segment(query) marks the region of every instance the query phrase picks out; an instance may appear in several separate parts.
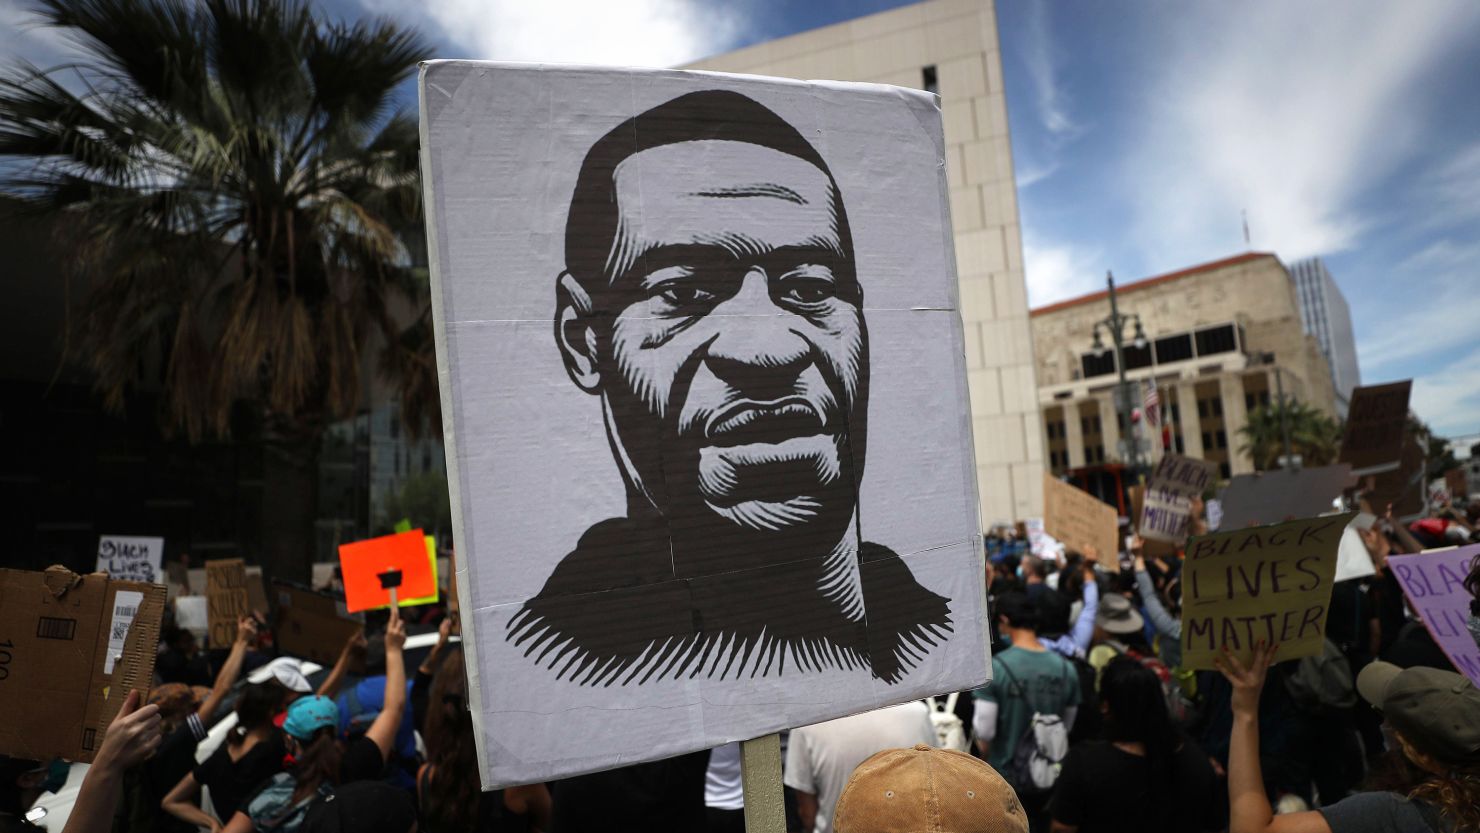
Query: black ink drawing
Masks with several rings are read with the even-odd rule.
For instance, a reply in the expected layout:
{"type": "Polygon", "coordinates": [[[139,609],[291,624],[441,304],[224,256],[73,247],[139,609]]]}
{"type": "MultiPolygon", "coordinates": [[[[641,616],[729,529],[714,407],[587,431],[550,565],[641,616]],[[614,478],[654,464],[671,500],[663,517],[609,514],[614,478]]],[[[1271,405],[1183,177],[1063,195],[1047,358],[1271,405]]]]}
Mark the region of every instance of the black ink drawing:
{"type": "Polygon", "coordinates": [[[581,685],[636,685],[656,679],[782,675],[832,668],[866,668],[886,682],[896,683],[953,629],[947,600],[921,586],[897,554],[860,538],[858,500],[866,450],[869,362],[863,300],[843,198],[826,162],[799,132],[772,111],[737,92],[703,91],[673,99],[617,126],[589,148],[575,188],[565,231],[566,271],[558,277],[555,336],[571,381],[600,400],[611,450],[626,481],[627,515],[593,525],[508,626],[506,637],[528,658],[581,685]]]}

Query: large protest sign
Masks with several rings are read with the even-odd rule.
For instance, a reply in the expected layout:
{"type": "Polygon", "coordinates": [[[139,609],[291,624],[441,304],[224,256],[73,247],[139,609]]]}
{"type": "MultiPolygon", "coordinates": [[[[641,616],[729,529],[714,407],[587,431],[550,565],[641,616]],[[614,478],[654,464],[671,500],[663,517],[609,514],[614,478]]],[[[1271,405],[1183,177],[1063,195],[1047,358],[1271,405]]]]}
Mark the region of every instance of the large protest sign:
{"type": "Polygon", "coordinates": [[[1411,379],[1395,383],[1355,388],[1350,403],[1339,459],[1351,467],[1353,474],[1361,475],[1389,471],[1399,466],[1405,437],[1411,384],[1411,379]]]}
{"type": "Polygon", "coordinates": [[[1187,540],[1192,522],[1192,500],[1202,495],[1216,474],[1216,466],[1205,461],[1168,452],[1162,457],[1153,470],[1145,492],[1138,530],[1143,539],[1167,542],[1181,546],[1187,540]]]}
{"type": "Polygon", "coordinates": [[[653,760],[984,682],[989,672],[973,450],[939,108],[936,97],[909,89],[684,72],[431,61],[421,73],[422,139],[434,315],[469,685],[485,789],[653,760]]]}
{"type": "Polygon", "coordinates": [[[1480,687],[1480,649],[1468,629],[1471,602],[1474,598],[1464,586],[1464,582],[1480,552],[1480,544],[1465,547],[1428,551],[1416,554],[1390,556],[1388,562],[1412,608],[1421,618],[1430,634],[1458,671],[1480,687]]]}
{"type": "Polygon", "coordinates": [[[337,659],[346,642],[364,627],[363,617],[350,614],[342,600],[298,586],[281,582],[274,582],[274,592],[277,604],[273,630],[277,645],[283,654],[330,667],[337,659]]]}
{"type": "Polygon", "coordinates": [[[1234,476],[1220,494],[1221,508],[1220,530],[1233,531],[1253,525],[1262,525],[1315,516],[1331,512],[1335,502],[1354,482],[1348,467],[1342,463],[1334,466],[1292,470],[1285,469],[1234,476]]]}
{"type": "Polygon", "coordinates": [[[1213,661],[1225,646],[1246,663],[1257,641],[1279,645],[1280,660],[1316,655],[1322,650],[1339,546],[1344,529],[1356,514],[1350,513],[1216,533],[1191,539],[1183,572],[1182,650],[1184,667],[1197,670],[1213,670],[1213,661]]]}
{"type": "Polygon", "coordinates": [[[207,584],[208,618],[208,648],[230,648],[235,639],[238,619],[249,612],[249,598],[245,565],[243,559],[222,559],[205,562],[207,584]]]}
{"type": "Polygon", "coordinates": [[[0,685],[0,755],[45,760],[58,756],[75,761],[91,761],[99,746],[109,713],[108,689],[111,682],[119,688],[138,687],[148,694],[166,593],[164,585],[112,580],[100,573],[80,575],[58,566],[39,573],[0,568],[0,685]]]}
{"type": "Polygon", "coordinates": [[[1050,475],[1044,475],[1044,527],[1049,534],[1071,548],[1078,549],[1088,546],[1094,549],[1097,560],[1107,568],[1118,569],[1119,537],[1119,517],[1115,508],[1077,487],[1059,480],[1050,475]]]}
{"type": "Polygon", "coordinates": [[[1450,469],[1444,472],[1445,483],[1448,490],[1451,501],[1461,501],[1469,497],[1468,479],[1464,467],[1450,469]]]}
{"type": "Polygon", "coordinates": [[[100,537],[96,570],[108,573],[111,578],[128,581],[159,582],[164,580],[162,573],[164,538],[149,537],[104,535],[100,537]]]}
{"type": "Polygon", "coordinates": [[[1422,516],[1427,510],[1427,489],[1426,479],[1427,457],[1422,445],[1410,436],[1405,437],[1399,467],[1360,479],[1366,486],[1362,494],[1374,514],[1384,513],[1388,505],[1392,506],[1394,517],[1401,521],[1407,522],[1422,516]]]}

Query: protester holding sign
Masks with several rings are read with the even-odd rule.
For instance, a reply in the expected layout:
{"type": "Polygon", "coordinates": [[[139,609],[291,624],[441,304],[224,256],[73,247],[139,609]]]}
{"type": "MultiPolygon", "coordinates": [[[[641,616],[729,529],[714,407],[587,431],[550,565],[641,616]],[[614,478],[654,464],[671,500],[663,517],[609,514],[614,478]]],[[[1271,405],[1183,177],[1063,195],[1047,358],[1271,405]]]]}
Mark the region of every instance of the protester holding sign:
{"type": "Polygon", "coordinates": [[[1359,793],[1316,811],[1274,815],[1265,789],[1259,750],[1259,705],[1267,674],[1278,648],[1259,640],[1247,665],[1229,650],[1217,659],[1219,669],[1233,687],[1234,720],[1228,766],[1230,833],[1360,833],[1383,831],[1399,833],[1450,833],[1480,829],[1480,691],[1458,674],[1423,668],[1403,670],[1386,663],[1373,663],[1358,677],[1357,688],[1372,705],[1382,711],[1397,741],[1395,779],[1390,791],[1359,793]]]}
{"type": "Polygon", "coordinates": [[[143,700],[139,690],[129,692],[117,715],[109,725],[102,744],[83,780],[63,833],[104,833],[112,828],[116,809],[122,793],[125,772],[149,758],[160,745],[160,721],[158,707],[153,705],[140,706],[143,700]]]}

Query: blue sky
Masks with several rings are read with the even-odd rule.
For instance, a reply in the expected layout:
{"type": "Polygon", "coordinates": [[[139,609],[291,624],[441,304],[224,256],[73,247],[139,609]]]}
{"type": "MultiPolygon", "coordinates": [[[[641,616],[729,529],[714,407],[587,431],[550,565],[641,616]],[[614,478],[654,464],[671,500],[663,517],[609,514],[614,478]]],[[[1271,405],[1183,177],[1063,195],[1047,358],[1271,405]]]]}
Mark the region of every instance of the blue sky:
{"type": "MultiPolygon", "coordinates": [[[[1290,261],[1315,254],[1323,257],[1351,305],[1364,383],[1414,378],[1414,409],[1442,435],[1480,433],[1480,83],[1480,3],[1464,0],[1328,0],[1174,3],[1164,0],[1085,2],[1018,0],[997,5],[1031,301],[1035,306],[1100,288],[1106,268],[1126,282],[1244,251],[1241,213],[1247,211],[1252,247],[1290,261]]],[[[385,14],[421,28],[443,57],[669,65],[903,4],[883,0],[315,0],[336,17],[385,14]]],[[[26,24],[26,0],[0,0],[0,60],[22,55],[46,67],[70,56],[65,39],[26,24]]]]}

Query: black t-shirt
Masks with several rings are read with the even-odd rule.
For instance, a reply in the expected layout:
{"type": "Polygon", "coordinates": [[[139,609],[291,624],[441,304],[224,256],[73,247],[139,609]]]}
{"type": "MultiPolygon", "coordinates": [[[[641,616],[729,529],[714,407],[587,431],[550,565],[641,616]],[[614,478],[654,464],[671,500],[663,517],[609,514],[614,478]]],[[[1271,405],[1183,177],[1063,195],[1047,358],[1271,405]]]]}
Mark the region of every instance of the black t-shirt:
{"type": "Polygon", "coordinates": [[[565,779],[552,784],[553,814],[552,833],[607,833],[614,830],[680,831],[701,831],[706,827],[705,781],[710,751],[706,750],[673,758],[565,779]]]}
{"type": "Polygon", "coordinates": [[[274,731],[270,738],[256,743],[238,761],[231,761],[228,745],[223,744],[207,760],[194,767],[193,776],[197,782],[210,789],[211,801],[218,818],[227,822],[247,799],[254,795],[267,779],[283,769],[285,746],[280,733],[274,731]]]}
{"type": "Polygon", "coordinates": [[[387,761],[374,741],[363,735],[346,742],[341,760],[339,783],[344,784],[362,780],[379,780],[384,777],[387,761]]]}
{"type": "Polygon", "coordinates": [[[153,756],[143,764],[143,798],[145,815],[157,829],[169,833],[193,833],[195,826],[159,809],[164,797],[193,769],[197,744],[206,732],[194,714],[190,718],[167,736],[153,756]]]}
{"type": "Polygon", "coordinates": [[[1206,755],[1192,742],[1186,741],[1173,759],[1169,781],[1150,782],[1146,758],[1123,751],[1109,742],[1097,741],[1074,747],[1067,756],[1050,807],[1052,819],[1079,829],[1080,833],[1191,833],[1223,829],[1224,823],[1218,780],[1206,755]]]}

